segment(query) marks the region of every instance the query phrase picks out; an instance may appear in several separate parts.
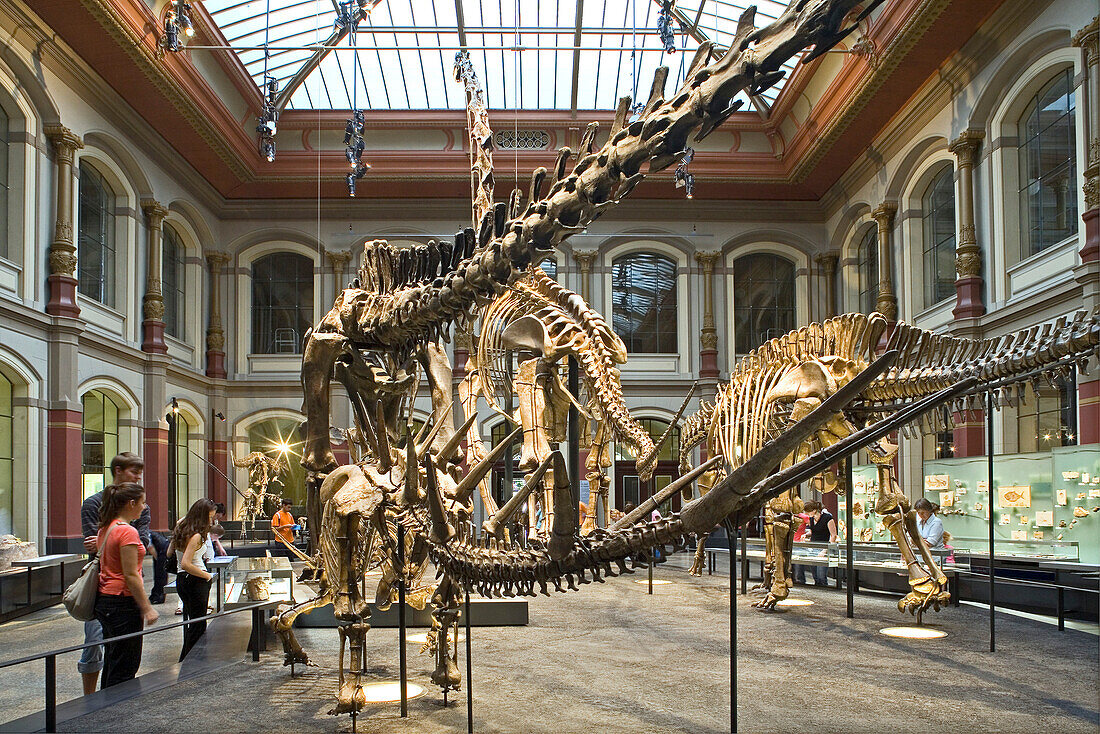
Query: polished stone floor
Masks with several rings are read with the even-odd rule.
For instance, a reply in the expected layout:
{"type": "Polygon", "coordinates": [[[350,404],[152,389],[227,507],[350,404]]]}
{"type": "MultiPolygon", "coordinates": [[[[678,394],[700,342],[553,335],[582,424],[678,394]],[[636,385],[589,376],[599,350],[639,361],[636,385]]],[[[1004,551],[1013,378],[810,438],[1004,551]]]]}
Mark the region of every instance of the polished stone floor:
{"type": "MultiPolygon", "coordinates": [[[[930,615],[928,622],[949,636],[928,642],[893,639],[878,634],[879,628],[907,623],[887,596],[857,595],[855,620],[845,619],[845,594],[834,589],[798,588],[795,595],[815,604],[766,614],[749,608],[750,598],[738,597],[738,712],[741,731],[900,732],[952,731],[1049,732],[1096,732],[1100,726],[1100,675],[1097,636],[1007,615],[998,615],[998,652],[988,653],[988,612],[966,605],[930,615]]],[[[656,569],[655,578],[672,582],[647,595],[643,573],[531,602],[528,627],[474,628],[472,640],[475,732],[717,732],[729,730],[728,578],[724,573],[699,579],[687,576],[680,558],[656,569]]],[[[62,724],[62,731],[290,732],[295,731],[351,731],[349,718],[327,716],[336,679],[337,632],[332,629],[306,629],[300,637],[319,665],[291,678],[274,647],[257,663],[242,661],[202,679],[188,681],[62,724]]],[[[417,731],[458,732],[466,730],[465,689],[447,709],[428,681],[430,661],[409,643],[410,680],[429,690],[410,704],[408,720],[401,720],[396,703],[373,705],[358,722],[359,732],[417,731]]],[[[367,637],[371,679],[394,680],[398,672],[397,630],[377,628],[367,637]]],[[[42,695],[38,667],[28,679],[0,678],[0,710],[26,712],[28,699],[42,695]]],[[[13,635],[0,625],[0,656],[8,657],[13,635]]],[[[152,656],[165,657],[171,646],[152,656]]]]}

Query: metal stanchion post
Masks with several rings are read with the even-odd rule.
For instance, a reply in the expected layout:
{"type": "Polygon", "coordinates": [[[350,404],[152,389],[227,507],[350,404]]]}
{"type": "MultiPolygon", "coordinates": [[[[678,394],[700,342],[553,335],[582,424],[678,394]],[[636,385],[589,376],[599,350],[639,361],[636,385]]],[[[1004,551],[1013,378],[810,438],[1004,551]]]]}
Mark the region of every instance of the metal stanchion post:
{"type": "MultiPolygon", "coordinates": [[[[747,586],[749,563],[747,553],[747,529],[744,523],[740,529],[741,539],[740,537],[741,563],[741,588],[740,592],[743,596],[747,594],[747,586]]],[[[733,574],[733,569],[731,565],[731,578],[733,574]]]]}
{"type": "Polygon", "coordinates": [[[465,588],[465,617],[466,639],[466,673],[467,695],[467,730],[469,734],[473,734],[472,693],[472,677],[471,634],[470,600],[469,589],[465,588]]]}
{"type": "Polygon", "coordinates": [[[988,532],[989,536],[988,561],[989,583],[989,629],[990,633],[989,642],[990,652],[995,652],[995,536],[994,497],[996,496],[994,486],[994,460],[993,411],[992,392],[987,392],[986,397],[986,437],[987,469],[987,505],[989,512],[988,532]]]}
{"type": "MultiPolygon", "coordinates": [[[[579,517],[580,485],[579,413],[575,404],[571,403],[568,413],[568,469],[573,502],[574,517],[579,517]]],[[[570,356],[568,360],[568,388],[571,394],[575,396],[579,394],[579,371],[576,357],[570,356]]]]}
{"type": "Polygon", "coordinates": [[[47,732],[57,732],[56,704],[56,655],[48,655],[45,660],[45,728],[47,732]]]}
{"type": "Polygon", "coordinates": [[[406,640],[405,577],[404,526],[399,523],[397,527],[398,562],[399,626],[399,655],[401,703],[400,710],[401,717],[408,717],[408,711],[406,640]]]}
{"type": "Polygon", "coordinates": [[[735,583],[734,565],[735,543],[735,529],[731,522],[727,527],[727,538],[731,561],[730,591],[730,718],[731,732],[737,733],[737,607],[734,589],[735,583]]]}
{"type": "Polygon", "coordinates": [[[655,556],[652,550],[649,552],[648,567],[648,592],[651,596],[653,593],[653,569],[655,556]]]}
{"type": "Polygon", "coordinates": [[[852,508],[854,504],[852,498],[854,482],[853,475],[852,459],[849,457],[844,460],[845,472],[845,478],[846,552],[847,606],[845,615],[849,618],[854,618],[854,607],[855,573],[853,559],[853,517],[852,508]]]}

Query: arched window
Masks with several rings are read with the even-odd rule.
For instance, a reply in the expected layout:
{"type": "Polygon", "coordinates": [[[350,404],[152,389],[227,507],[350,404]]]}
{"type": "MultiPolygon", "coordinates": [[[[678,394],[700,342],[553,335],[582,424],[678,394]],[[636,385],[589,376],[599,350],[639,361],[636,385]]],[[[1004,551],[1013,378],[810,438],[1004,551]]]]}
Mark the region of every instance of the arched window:
{"type": "Polygon", "coordinates": [[[677,318],[676,263],[669,258],[650,253],[636,253],[614,259],[612,277],[613,330],[621,337],[629,353],[677,353],[677,318]]]}
{"type": "Polygon", "coordinates": [[[1073,235],[1078,228],[1075,147],[1075,99],[1072,70],[1068,68],[1059,73],[1038,92],[1019,120],[1020,207],[1024,237],[1022,257],[1037,253],[1073,235]]]}
{"type": "Polygon", "coordinates": [[[165,333],[182,340],[185,336],[184,303],[185,275],[184,266],[185,248],[179,235],[171,226],[165,225],[163,229],[162,248],[162,291],[164,302],[165,333]]]}
{"type": "Polygon", "coordinates": [[[309,258],[294,253],[282,252],[262,257],[253,263],[252,351],[257,354],[297,354],[301,352],[304,333],[313,326],[313,263],[309,258]]]}
{"type": "Polygon", "coordinates": [[[782,257],[765,253],[756,253],[740,257],[734,263],[734,311],[735,349],[738,354],[745,354],[769,339],[780,336],[794,329],[796,313],[795,294],[795,264],[782,257]]]}
{"type": "Polygon", "coordinates": [[[78,289],[80,293],[107,305],[115,305],[115,218],[114,211],[115,195],[105,179],[93,167],[82,162],[79,167],[79,188],[78,289]]]}
{"type": "Polygon", "coordinates": [[[556,280],[558,269],[557,262],[551,259],[546,259],[541,262],[538,267],[542,269],[544,273],[552,279],[556,280]]]}
{"type": "Polygon", "coordinates": [[[14,534],[15,495],[14,478],[14,432],[13,383],[0,373],[0,534],[14,534]]]}
{"type": "Polygon", "coordinates": [[[925,307],[931,306],[955,295],[954,283],[955,277],[955,208],[953,170],[947,165],[930,183],[922,198],[923,253],[925,290],[925,307]]]}
{"type": "Polygon", "coordinates": [[[878,271],[878,250],[877,227],[870,225],[862,236],[857,251],[858,285],[859,290],[858,305],[860,312],[868,315],[877,309],[878,271]]]}
{"type": "MultiPolygon", "coordinates": [[[[269,493],[292,499],[293,505],[304,505],[306,501],[305,492],[305,471],[301,464],[303,445],[297,430],[300,421],[287,418],[270,418],[253,425],[248,431],[249,452],[260,452],[282,462],[282,471],[276,474],[268,487],[269,493]]],[[[269,514],[278,509],[269,503],[265,507],[265,513],[269,514]]]]}
{"type": "MultiPolygon", "coordinates": [[[[618,441],[615,445],[615,469],[616,483],[615,496],[616,506],[623,509],[628,505],[637,505],[654,494],[662,490],[678,476],[678,463],[680,444],[680,433],[678,425],[673,431],[657,457],[657,461],[652,478],[648,481],[643,481],[638,475],[634,456],[623,448],[618,441]]],[[[642,418],[638,422],[650,435],[654,442],[658,442],[669,426],[668,421],[652,418],[642,418]]],[[[673,497],[663,503],[658,509],[664,514],[671,510],[679,510],[680,497],[673,497]]]]}
{"type": "Polygon", "coordinates": [[[83,414],[82,419],[82,490],[84,499],[102,489],[111,482],[109,463],[112,458],[119,453],[119,409],[109,396],[97,390],[91,390],[82,397],[83,414]]]}
{"type": "Polygon", "coordinates": [[[9,174],[8,170],[9,164],[9,118],[3,107],[0,107],[0,216],[5,222],[0,228],[0,257],[10,257],[8,250],[8,235],[6,223],[9,215],[9,174]]]}

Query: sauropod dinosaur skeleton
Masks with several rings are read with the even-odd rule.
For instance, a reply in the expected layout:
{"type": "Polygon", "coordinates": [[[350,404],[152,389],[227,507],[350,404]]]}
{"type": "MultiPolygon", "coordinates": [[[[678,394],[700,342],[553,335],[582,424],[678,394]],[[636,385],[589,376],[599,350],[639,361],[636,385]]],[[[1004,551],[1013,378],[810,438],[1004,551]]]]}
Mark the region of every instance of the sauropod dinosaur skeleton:
{"type": "MultiPolygon", "coordinates": [[[[796,0],[771,25],[756,29],[754,7],[742,14],[730,49],[710,64],[713,47],[705,43],[696,54],[683,84],[667,101],[663,95],[667,69],[659,71],[640,117],[628,121],[622,104],[608,141],[567,170],[568,156],[560,156],[548,193],[510,218],[507,205],[498,204],[484,216],[477,231],[465,228],[454,241],[398,250],[383,242],[368,243],[356,282],[339,294],[332,309],[307,336],[301,374],[306,418],[303,466],[309,471],[310,521],[321,537],[322,594],[307,606],[283,610],[273,622],[283,636],[288,663],[301,660],[290,627],[297,612],[332,600],[343,625],[340,633],[351,649],[351,674],[342,673],[336,711],[357,712],[363,704],[359,679],[366,631],[365,572],[377,557],[384,571],[375,598],[392,598],[393,578],[415,581],[408,562],[399,566],[389,529],[393,518],[406,528],[414,560],[420,547],[433,555],[441,578],[431,597],[446,630],[457,616],[459,590],[476,586],[485,594],[532,593],[534,585],[572,583],[588,569],[597,577],[627,557],[663,543],[679,542],[685,534],[708,531],[724,518],[795,484],[806,470],[814,471],[952,397],[966,382],[912,405],[769,478],[768,472],[864,388],[896,355],[889,352],[718,483],[706,496],[659,523],[644,523],[636,513],[582,538],[578,533],[562,454],[553,451],[532,475],[527,492],[553,464],[555,516],[546,542],[523,548],[501,545],[487,527],[487,547],[474,546],[465,534],[474,489],[499,455],[489,455],[457,483],[442,466],[452,459],[460,432],[439,448],[436,434],[419,446],[405,433],[405,452],[397,450],[403,404],[412,396],[414,359],[428,346],[449,335],[452,322],[464,322],[558,244],[612,207],[647,175],[681,160],[690,138],[702,139],[739,108],[738,93],[758,93],[783,77],[782,64],[812,45],[804,61],[826,52],[851,30],[849,15],[866,16],[881,0],[796,0]],[[329,441],[330,383],[334,375],[346,386],[369,456],[358,464],[338,469],[329,441]]],[[[432,680],[457,684],[453,660],[441,652],[432,680]]],[[[500,523],[515,507],[519,493],[487,523],[500,523]]],[[[680,490],[692,475],[665,489],[680,490]]],[[[446,638],[436,648],[450,648],[446,638]]]]}
{"type": "MultiPolygon", "coordinates": [[[[1100,319],[1079,310],[1075,315],[996,339],[970,340],[934,333],[902,323],[894,325],[886,348],[899,351],[899,359],[856,400],[783,461],[785,466],[850,434],[865,421],[880,417],[908,400],[938,391],[969,374],[979,379],[979,386],[955,399],[956,412],[974,408],[980,392],[992,391],[1000,403],[1014,401],[1025,383],[1068,372],[1076,363],[1084,371],[1100,340],[1100,319]]],[[[681,464],[687,466],[692,449],[706,439],[709,455],[721,455],[730,466],[737,466],[753,455],[767,440],[833,392],[867,364],[887,325],[882,315],[847,314],[819,324],[812,324],[761,345],[738,363],[729,382],[719,388],[714,406],[705,406],[686,422],[692,428],[681,445],[681,464]]],[[[947,602],[946,581],[917,529],[915,514],[893,476],[892,462],[899,447],[883,439],[867,452],[879,472],[879,493],[874,507],[899,548],[907,566],[911,591],[899,601],[899,610],[918,614],[947,602]]],[[[790,586],[791,540],[802,501],[792,492],[770,501],[765,508],[766,575],[760,587],[766,594],[759,605],[768,609],[787,596],[790,586]]],[[[700,566],[702,542],[695,563],[700,566]]],[[[943,412],[927,420],[941,420],[943,412]]]]}

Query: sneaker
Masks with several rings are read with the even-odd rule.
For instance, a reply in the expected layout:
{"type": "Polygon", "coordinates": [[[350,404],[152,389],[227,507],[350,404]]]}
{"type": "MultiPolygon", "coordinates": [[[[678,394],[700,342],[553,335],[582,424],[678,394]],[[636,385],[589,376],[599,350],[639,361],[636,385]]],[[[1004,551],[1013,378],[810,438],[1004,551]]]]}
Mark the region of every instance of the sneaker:
{"type": "Polygon", "coordinates": [[[157,605],[165,603],[166,598],[163,594],[159,596],[152,596],[149,598],[150,604],[157,605]]]}

